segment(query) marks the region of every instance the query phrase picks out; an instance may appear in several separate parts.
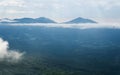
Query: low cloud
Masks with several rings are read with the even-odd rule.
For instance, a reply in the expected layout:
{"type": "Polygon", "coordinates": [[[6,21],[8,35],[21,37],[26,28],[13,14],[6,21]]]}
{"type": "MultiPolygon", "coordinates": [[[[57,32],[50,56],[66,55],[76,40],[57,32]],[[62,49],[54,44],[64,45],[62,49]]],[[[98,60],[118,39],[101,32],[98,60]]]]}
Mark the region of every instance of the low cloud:
{"type": "Polygon", "coordinates": [[[64,28],[70,28],[81,29],[85,29],[98,28],[107,28],[116,29],[120,29],[120,24],[118,23],[100,23],[96,24],[88,23],[84,24],[86,23],[82,24],[83,23],[79,24],[53,24],[39,23],[28,23],[30,24],[26,23],[18,23],[14,24],[10,24],[8,25],[15,26],[36,26],[47,27],[51,27],[64,28]]]}
{"type": "Polygon", "coordinates": [[[6,40],[5,42],[1,37],[0,39],[0,61],[14,62],[16,62],[22,59],[22,58],[24,54],[25,53],[20,53],[19,51],[11,50],[9,50],[9,44],[6,40]]]}

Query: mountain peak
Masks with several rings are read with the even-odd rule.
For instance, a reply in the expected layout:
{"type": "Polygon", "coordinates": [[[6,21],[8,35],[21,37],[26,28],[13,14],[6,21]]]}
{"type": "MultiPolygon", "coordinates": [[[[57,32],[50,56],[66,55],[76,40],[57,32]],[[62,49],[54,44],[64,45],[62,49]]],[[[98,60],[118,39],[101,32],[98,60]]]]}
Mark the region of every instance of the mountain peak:
{"type": "Polygon", "coordinates": [[[40,18],[35,18],[38,19],[49,19],[45,17],[38,17],[40,18]]]}
{"type": "Polygon", "coordinates": [[[70,21],[64,23],[98,23],[90,19],[86,19],[81,17],[77,17],[79,18],[76,18],[70,21]]]}
{"type": "Polygon", "coordinates": [[[44,17],[40,17],[35,19],[37,22],[44,23],[56,23],[56,22],[48,18],[44,17]]]}

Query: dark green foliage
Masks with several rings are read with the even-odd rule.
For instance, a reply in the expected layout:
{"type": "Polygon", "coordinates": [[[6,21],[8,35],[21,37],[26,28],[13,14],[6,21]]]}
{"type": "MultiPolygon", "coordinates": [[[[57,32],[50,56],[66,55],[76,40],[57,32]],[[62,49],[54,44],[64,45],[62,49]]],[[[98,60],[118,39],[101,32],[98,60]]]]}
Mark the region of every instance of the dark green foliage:
{"type": "Polygon", "coordinates": [[[44,60],[40,58],[36,57],[31,57],[23,59],[21,62],[16,63],[4,62],[0,62],[0,75],[70,75],[70,73],[57,67],[50,64],[44,59],[44,60]]]}

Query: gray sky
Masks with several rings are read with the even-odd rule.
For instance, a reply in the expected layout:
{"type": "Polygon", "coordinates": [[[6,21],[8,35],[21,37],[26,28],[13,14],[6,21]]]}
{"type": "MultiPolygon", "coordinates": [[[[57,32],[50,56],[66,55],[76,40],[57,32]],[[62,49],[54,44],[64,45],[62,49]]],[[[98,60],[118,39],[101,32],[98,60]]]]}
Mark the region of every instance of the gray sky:
{"type": "Polygon", "coordinates": [[[80,17],[88,18],[97,20],[102,21],[111,21],[109,22],[116,21],[120,22],[120,0],[0,0],[0,18],[10,18],[27,17],[34,17],[32,18],[41,17],[47,17],[55,20],[59,22],[64,20],[68,20],[73,18],[80,17]]]}

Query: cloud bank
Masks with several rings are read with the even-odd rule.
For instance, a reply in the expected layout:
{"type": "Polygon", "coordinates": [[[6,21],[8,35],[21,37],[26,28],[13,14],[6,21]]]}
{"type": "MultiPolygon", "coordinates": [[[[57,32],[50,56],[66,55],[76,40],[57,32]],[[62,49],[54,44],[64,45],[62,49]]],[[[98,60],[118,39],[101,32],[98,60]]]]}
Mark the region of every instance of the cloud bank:
{"type": "Polygon", "coordinates": [[[15,24],[9,24],[7,25],[16,26],[34,26],[47,27],[51,27],[64,28],[69,28],[82,29],[90,29],[95,28],[93,29],[97,28],[100,29],[101,28],[105,28],[116,29],[120,29],[120,24],[118,23],[100,23],[96,24],[86,23],[81,24],[83,23],[79,24],[54,24],[50,23],[52,24],[47,23],[49,24],[44,23],[46,24],[42,23],[28,23],[30,24],[26,23],[15,23],[17,24],[13,23],[15,24]]]}
{"type": "Polygon", "coordinates": [[[14,62],[16,62],[22,59],[22,57],[24,53],[21,53],[17,51],[11,50],[9,50],[9,44],[6,40],[5,42],[1,37],[0,40],[0,61],[14,62]]]}

